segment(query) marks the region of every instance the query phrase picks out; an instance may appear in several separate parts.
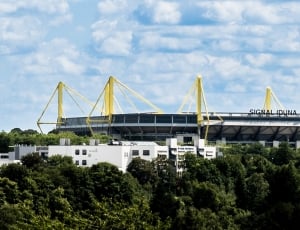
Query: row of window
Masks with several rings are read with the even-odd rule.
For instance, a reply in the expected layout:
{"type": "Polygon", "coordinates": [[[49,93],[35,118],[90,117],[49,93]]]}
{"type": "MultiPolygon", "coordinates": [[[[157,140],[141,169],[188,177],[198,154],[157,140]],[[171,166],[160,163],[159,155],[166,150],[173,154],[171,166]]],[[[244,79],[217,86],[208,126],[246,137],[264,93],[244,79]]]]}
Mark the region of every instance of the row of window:
{"type": "MultiPolygon", "coordinates": [[[[141,153],[145,156],[149,156],[150,154],[150,150],[143,150],[143,153],[141,153]]],[[[139,150],[132,150],[132,155],[135,156],[139,156],[139,150]]],[[[87,150],[85,149],[83,149],[81,153],[83,155],[87,155],[87,150]]],[[[75,155],[80,155],[80,150],[78,149],[75,150],[75,155]]]]}
{"type": "MultiPolygon", "coordinates": [[[[80,155],[80,150],[78,149],[75,150],[75,155],[80,155]]],[[[87,150],[85,149],[82,150],[82,155],[87,155],[87,150]]]]}
{"type": "MultiPolygon", "coordinates": [[[[143,150],[142,155],[145,156],[149,156],[150,154],[150,150],[143,150]]],[[[139,156],[139,150],[132,150],[132,156],[139,156]]]]}
{"type": "MultiPolygon", "coordinates": [[[[86,160],[82,160],[81,164],[82,163],[81,165],[87,165],[87,161],[86,160]]],[[[80,163],[79,159],[78,161],[77,159],[75,162],[76,165],[79,165],[80,163]]]]}

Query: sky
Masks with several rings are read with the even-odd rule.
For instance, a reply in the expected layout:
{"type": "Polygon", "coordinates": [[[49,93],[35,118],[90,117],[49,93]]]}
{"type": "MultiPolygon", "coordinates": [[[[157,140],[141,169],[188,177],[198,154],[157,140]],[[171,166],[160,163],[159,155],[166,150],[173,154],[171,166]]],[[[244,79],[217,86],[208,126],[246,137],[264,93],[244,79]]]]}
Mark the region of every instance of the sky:
{"type": "MultiPolygon", "coordinates": [[[[236,112],[247,113],[252,108],[263,108],[266,87],[270,87],[285,108],[300,111],[300,15],[300,2],[284,0],[233,0],[184,0],[53,0],[0,0],[0,130],[8,132],[14,128],[39,130],[36,123],[39,118],[46,122],[55,122],[57,115],[57,99],[50,99],[60,81],[93,103],[97,100],[110,76],[114,77],[124,84],[150,101],[166,113],[176,113],[182,102],[198,75],[201,74],[208,112],[236,112]]],[[[88,116],[92,108],[65,92],[64,97],[64,117],[88,116]]],[[[141,107],[141,113],[152,109],[141,107]]],[[[125,91],[121,96],[121,101],[129,92],[125,91]]],[[[54,125],[50,125],[47,129],[51,130],[54,125]]],[[[126,112],[140,112],[131,110],[126,112]]]]}

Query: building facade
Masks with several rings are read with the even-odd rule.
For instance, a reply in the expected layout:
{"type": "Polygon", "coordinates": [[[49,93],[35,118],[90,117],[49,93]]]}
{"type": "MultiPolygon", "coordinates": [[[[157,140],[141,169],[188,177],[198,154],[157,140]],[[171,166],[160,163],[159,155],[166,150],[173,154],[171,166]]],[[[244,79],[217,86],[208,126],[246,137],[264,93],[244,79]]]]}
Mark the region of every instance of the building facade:
{"type": "Polygon", "coordinates": [[[18,145],[14,146],[14,151],[3,155],[3,159],[0,158],[0,165],[3,164],[15,163],[20,162],[21,158],[32,153],[38,153],[41,157],[45,158],[58,155],[71,157],[76,165],[84,167],[89,167],[100,162],[106,162],[115,165],[121,171],[126,172],[128,166],[133,159],[138,157],[144,160],[151,161],[158,158],[163,159],[169,159],[173,161],[177,171],[179,174],[183,172],[184,168],[184,154],[189,153],[194,154],[209,159],[216,158],[216,147],[205,146],[204,140],[196,138],[196,135],[193,140],[194,145],[181,145],[180,138],[170,138],[166,140],[166,145],[159,145],[155,142],[141,141],[112,141],[107,144],[100,144],[98,140],[92,139],[90,140],[89,144],[76,145],[72,145],[69,139],[60,139],[59,145],[39,146],[34,146],[18,145]]]}
{"type": "Polygon", "coordinates": [[[91,166],[100,162],[107,162],[112,164],[118,167],[121,171],[125,172],[129,163],[131,162],[133,158],[138,157],[142,159],[151,161],[157,158],[157,157],[168,158],[168,146],[161,146],[153,142],[123,142],[115,141],[108,144],[95,144],[98,142],[91,141],[89,145],[52,145],[48,146],[48,157],[56,155],[60,155],[72,157],[75,164],[79,166],[91,166]]]}

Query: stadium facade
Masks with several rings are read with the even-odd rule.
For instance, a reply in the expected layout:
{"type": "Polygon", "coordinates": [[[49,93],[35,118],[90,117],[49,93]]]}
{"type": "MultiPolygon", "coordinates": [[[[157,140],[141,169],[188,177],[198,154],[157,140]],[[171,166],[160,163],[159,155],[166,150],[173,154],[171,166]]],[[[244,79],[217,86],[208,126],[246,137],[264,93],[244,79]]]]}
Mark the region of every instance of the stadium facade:
{"type": "MultiPolygon", "coordinates": [[[[189,96],[194,95],[194,101],[196,101],[196,112],[182,112],[182,109],[187,100],[185,100],[176,114],[165,114],[158,108],[150,102],[111,76],[99,96],[92,110],[87,116],[77,117],[63,117],[62,91],[65,86],[60,82],[56,89],[58,94],[58,116],[55,123],[57,132],[66,131],[71,131],[81,135],[92,135],[95,133],[102,133],[110,135],[115,139],[130,140],[157,141],[180,136],[185,143],[190,141],[194,135],[198,135],[209,142],[240,143],[260,142],[264,144],[273,146],[282,141],[287,141],[299,148],[300,145],[300,114],[295,110],[287,110],[283,108],[276,96],[272,93],[271,89],[267,87],[264,106],[260,109],[251,109],[246,113],[236,113],[226,112],[212,113],[207,111],[201,77],[197,77],[194,84],[189,92],[189,96]],[[115,84],[117,84],[135,96],[140,100],[151,106],[155,111],[151,113],[115,113],[115,84]],[[102,115],[94,115],[96,108],[101,101],[102,115]],[[278,105],[276,109],[272,108],[271,103],[273,99],[278,105]]],[[[43,123],[39,117],[38,126],[50,123],[43,123]]],[[[48,106],[42,113],[43,115],[48,106]]]]}
{"type": "MultiPolygon", "coordinates": [[[[278,114],[250,113],[218,113],[218,116],[210,114],[210,123],[205,123],[201,126],[197,125],[197,114],[140,114],[136,113],[130,114],[113,114],[111,123],[98,123],[91,126],[94,132],[108,134],[118,139],[135,140],[165,140],[163,139],[179,136],[183,136],[186,143],[193,135],[198,134],[203,139],[207,128],[208,129],[206,139],[210,142],[216,142],[220,141],[228,143],[247,143],[259,141],[272,146],[277,141],[287,141],[295,144],[300,138],[300,115],[296,114],[288,115],[278,114]],[[218,120],[221,115],[222,120],[218,120]]],[[[72,131],[80,135],[91,135],[90,129],[86,122],[87,117],[75,117],[73,118],[65,118],[63,124],[56,128],[59,131],[72,131]]],[[[106,119],[106,117],[97,117],[97,119],[106,119]]]]}

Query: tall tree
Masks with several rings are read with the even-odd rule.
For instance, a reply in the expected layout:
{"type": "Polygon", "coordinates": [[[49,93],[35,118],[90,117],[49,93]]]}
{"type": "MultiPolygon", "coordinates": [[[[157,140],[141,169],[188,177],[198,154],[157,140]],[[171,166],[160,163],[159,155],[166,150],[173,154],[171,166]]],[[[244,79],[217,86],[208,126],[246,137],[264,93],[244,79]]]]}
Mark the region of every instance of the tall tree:
{"type": "Polygon", "coordinates": [[[9,152],[9,148],[10,140],[8,135],[6,135],[8,134],[4,132],[0,132],[0,153],[7,153],[9,152]]]}

